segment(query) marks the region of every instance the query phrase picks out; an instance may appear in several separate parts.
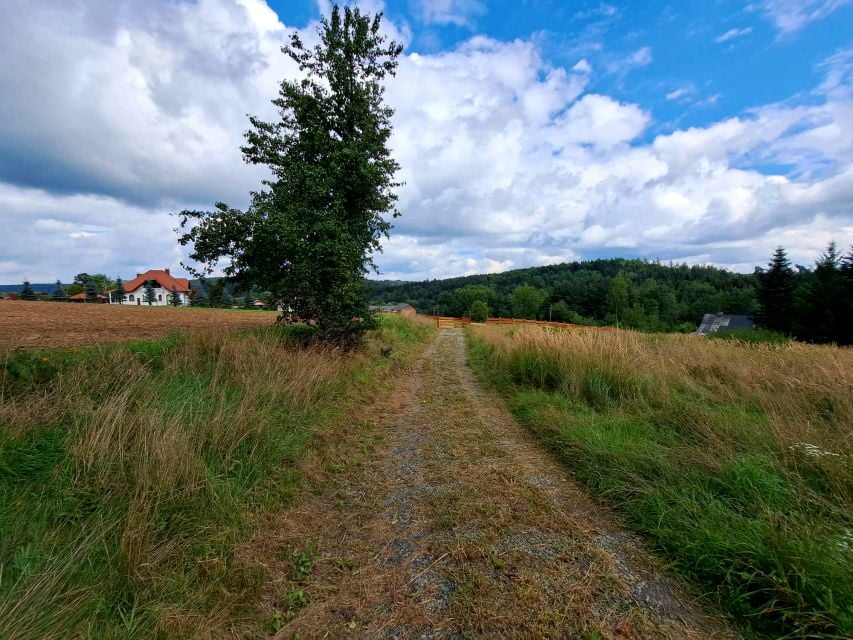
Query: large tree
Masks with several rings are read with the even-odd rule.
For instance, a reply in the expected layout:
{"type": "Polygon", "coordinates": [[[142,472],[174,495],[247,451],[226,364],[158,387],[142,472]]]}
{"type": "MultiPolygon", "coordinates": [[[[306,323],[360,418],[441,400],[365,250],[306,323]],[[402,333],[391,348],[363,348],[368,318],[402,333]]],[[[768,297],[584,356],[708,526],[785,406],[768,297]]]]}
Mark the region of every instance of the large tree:
{"type": "Polygon", "coordinates": [[[24,280],[20,292],[20,300],[32,301],[36,300],[36,295],[30,284],[29,280],[24,280]]]}
{"type": "Polygon", "coordinates": [[[791,333],[793,326],[795,303],[796,277],[783,247],[779,246],[775,251],[767,270],[759,274],[759,285],[757,293],[759,308],[757,319],[759,324],[769,329],[786,333],[791,333]]]}
{"type": "Polygon", "coordinates": [[[272,176],[258,192],[252,193],[251,206],[244,212],[218,202],[214,212],[184,211],[180,213],[181,243],[194,245],[190,257],[203,267],[190,270],[196,275],[209,274],[220,259],[228,263],[224,270],[241,288],[268,290],[299,316],[332,333],[349,333],[368,325],[367,295],[362,277],[374,266],[372,257],[391,228],[387,216],[397,216],[394,175],[399,167],[388,149],[393,111],[384,104],[383,80],[394,73],[402,47],[380,35],[381,13],[372,17],[356,8],[335,6],[318,28],[320,43],[308,48],[295,33],[282,51],[298,64],[302,78],[282,81],[278,98],[273,101],[280,114],[276,123],[252,117],[243,152],[246,162],[268,166],[272,176]]]}

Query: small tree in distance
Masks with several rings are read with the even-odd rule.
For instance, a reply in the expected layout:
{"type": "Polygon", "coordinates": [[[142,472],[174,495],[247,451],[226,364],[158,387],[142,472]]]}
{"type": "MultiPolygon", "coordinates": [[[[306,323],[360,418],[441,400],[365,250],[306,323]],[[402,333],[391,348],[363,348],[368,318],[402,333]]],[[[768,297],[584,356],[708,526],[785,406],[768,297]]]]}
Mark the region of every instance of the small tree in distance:
{"type": "Polygon", "coordinates": [[[177,307],[182,306],[182,303],[179,292],[177,290],[176,286],[173,285],[172,289],[171,298],[171,305],[177,307]]]}
{"type": "Polygon", "coordinates": [[[149,306],[153,305],[156,301],[156,294],[154,290],[154,285],[152,280],[145,281],[144,290],[144,300],[149,306]]]}
{"type": "Polygon", "coordinates": [[[85,298],[87,303],[97,302],[98,296],[98,292],[96,283],[93,278],[90,278],[85,281],[84,286],[85,298]]]}
{"type": "Polygon", "coordinates": [[[51,295],[51,300],[60,302],[67,301],[67,296],[65,291],[60,280],[57,280],[55,284],[55,288],[51,295]]]}
{"type": "Polygon", "coordinates": [[[487,320],[489,313],[489,309],[487,303],[482,300],[476,300],[471,304],[470,311],[470,317],[473,322],[481,323],[487,320]]]}
{"type": "Polygon", "coordinates": [[[116,287],[113,293],[114,297],[118,304],[123,304],[126,292],[124,288],[122,278],[116,278],[116,287]]]}
{"type": "Polygon", "coordinates": [[[34,291],[31,286],[29,280],[24,280],[22,286],[20,293],[20,299],[27,301],[32,301],[36,300],[36,296],[34,291]]]}

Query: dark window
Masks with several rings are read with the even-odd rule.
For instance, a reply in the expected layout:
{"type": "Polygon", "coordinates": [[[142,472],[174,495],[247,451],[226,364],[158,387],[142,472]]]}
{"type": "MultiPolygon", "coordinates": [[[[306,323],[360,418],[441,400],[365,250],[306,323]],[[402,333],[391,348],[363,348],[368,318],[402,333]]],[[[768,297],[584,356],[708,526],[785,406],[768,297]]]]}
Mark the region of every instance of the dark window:
{"type": "Polygon", "coordinates": [[[134,295],[132,294],[131,293],[128,297],[129,301],[134,301],[134,295]]]}

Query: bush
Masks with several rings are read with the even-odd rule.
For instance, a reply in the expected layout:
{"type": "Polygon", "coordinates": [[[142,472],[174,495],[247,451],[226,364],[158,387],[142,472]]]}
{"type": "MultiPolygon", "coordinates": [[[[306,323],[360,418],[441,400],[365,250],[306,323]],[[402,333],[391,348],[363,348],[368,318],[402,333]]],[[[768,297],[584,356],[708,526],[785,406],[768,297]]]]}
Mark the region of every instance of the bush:
{"type": "Polygon", "coordinates": [[[489,313],[489,309],[487,303],[481,300],[473,302],[470,309],[470,317],[473,322],[482,323],[487,320],[489,313]]]}

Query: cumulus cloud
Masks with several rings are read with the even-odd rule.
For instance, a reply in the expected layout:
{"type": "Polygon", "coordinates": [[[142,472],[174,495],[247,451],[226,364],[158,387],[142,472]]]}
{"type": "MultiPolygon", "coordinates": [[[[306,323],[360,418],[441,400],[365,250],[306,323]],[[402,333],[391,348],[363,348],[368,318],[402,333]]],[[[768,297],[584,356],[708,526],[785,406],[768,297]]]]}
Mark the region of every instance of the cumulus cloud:
{"type": "Polygon", "coordinates": [[[836,10],[849,4],[852,0],[762,0],[750,6],[764,12],[767,16],[782,33],[791,33],[800,29],[809,23],[826,17],[836,10]]]}
{"type": "MultiPolygon", "coordinates": [[[[802,101],[770,104],[712,124],[648,138],[653,116],[641,106],[588,91],[591,68],[583,59],[571,68],[549,65],[532,41],[502,42],[477,35],[450,52],[405,55],[386,95],[396,110],[392,147],[401,164],[400,219],[378,263],[387,277],[437,277],[498,270],[606,254],[711,262],[748,270],[766,260],[776,243],[787,245],[795,262],[811,262],[831,236],[844,245],[853,241],[853,98],[850,94],[851,52],[841,50],[820,66],[824,81],[802,101]]],[[[84,4],[11,0],[14,19],[0,23],[0,206],[4,231],[0,281],[49,280],[87,270],[127,276],[145,268],[177,265],[181,257],[168,212],[223,200],[240,207],[261,176],[243,164],[238,152],[248,113],[272,117],[270,101],[281,78],[296,73],[278,50],[289,30],[261,0],[138,3],[97,0],[84,4]]]]}

